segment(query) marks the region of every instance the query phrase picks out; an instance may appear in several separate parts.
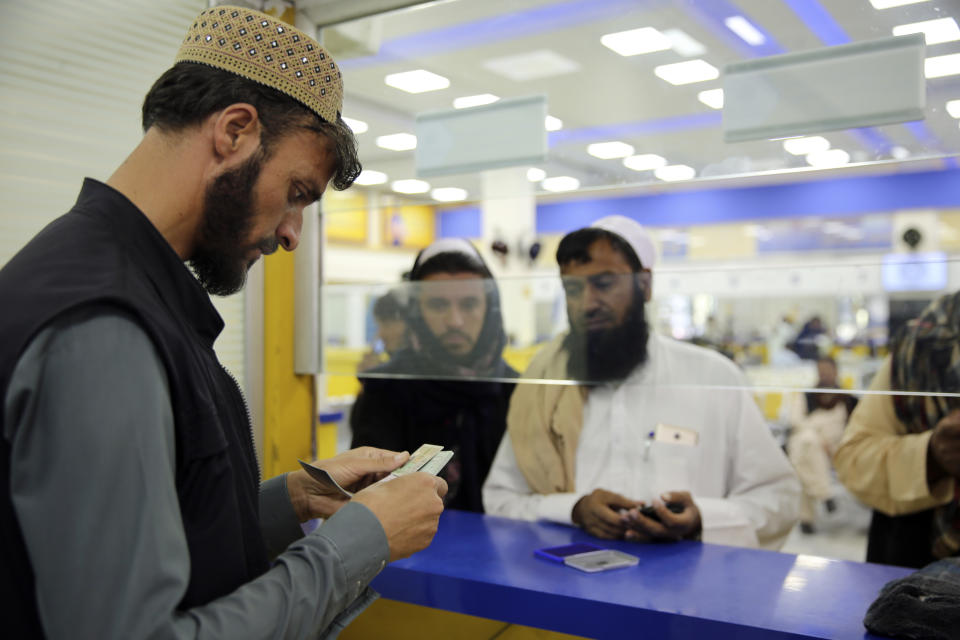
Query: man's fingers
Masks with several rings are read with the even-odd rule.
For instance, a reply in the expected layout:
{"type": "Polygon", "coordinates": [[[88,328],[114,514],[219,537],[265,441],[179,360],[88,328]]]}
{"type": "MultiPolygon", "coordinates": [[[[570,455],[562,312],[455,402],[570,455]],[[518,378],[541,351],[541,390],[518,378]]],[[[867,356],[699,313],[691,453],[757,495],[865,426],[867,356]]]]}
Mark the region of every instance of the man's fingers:
{"type": "Polygon", "coordinates": [[[673,536],[667,528],[663,524],[645,516],[637,511],[630,514],[631,520],[631,528],[641,533],[653,538],[672,538],[673,536]]]}
{"type": "Polygon", "coordinates": [[[442,478],[438,476],[432,476],[434,481],[438,496],[442,499],[444,498],[448,491],[448,485],[446,481],[442,478]]]}

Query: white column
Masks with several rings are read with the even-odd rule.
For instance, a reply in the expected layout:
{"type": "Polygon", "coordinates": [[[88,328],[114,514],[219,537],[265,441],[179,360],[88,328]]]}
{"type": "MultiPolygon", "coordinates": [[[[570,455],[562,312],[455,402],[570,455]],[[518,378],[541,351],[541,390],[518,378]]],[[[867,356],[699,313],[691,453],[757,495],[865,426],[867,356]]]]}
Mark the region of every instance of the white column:
{"type": "Polygon", "coordinates": [[[485,171],[481,175],[483,195],[481,210],[482,254],[499,282],[506,333],[519,345],[531,344],[535,336],[535,315],[533,286],[526,249],[535,236],[535,223],[536,201],[534,195],[534,185],[526,179],[526,166],[485,171]],[[505,263],[489,248],[494,240],[503,240],[510,249],[505,263]],[[521,256],[521,241],[524,250],[521,256]]]}

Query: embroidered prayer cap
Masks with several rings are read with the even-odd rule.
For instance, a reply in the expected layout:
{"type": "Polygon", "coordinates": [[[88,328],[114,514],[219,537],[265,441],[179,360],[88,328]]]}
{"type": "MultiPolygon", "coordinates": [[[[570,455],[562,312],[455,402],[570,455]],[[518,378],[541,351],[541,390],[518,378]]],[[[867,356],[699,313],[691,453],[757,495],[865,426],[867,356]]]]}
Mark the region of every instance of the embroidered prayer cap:
{"type": "Polygon", "coordinates": [[[643,226],[631,219],[621,215],[612,215],[600,219],[594,222],[590,227],[603,229],[619,236],[631,246],[640,262],[643,269],[651,270],[656,262],[656,249],[652,239],[643,226]]]}
{"type": "Polygon", "coordinates": [[[174,61],[200,63],[231,72],[248,79],[270,87],[296,100],[329,123],[336,123],[342,108],[343,87],[341,74],[334,60],[314,39],[288,24],[261,12],[238,6],[217,6],[201,12],[189,29],[174,61]]]}

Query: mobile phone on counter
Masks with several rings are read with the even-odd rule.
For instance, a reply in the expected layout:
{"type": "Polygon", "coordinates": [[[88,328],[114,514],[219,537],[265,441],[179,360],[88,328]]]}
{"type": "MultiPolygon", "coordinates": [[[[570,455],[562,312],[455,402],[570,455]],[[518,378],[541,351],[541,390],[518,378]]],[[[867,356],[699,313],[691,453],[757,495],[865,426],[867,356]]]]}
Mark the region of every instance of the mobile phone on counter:
{"type": "Polygon", "coordinates": [[[592,573],[607,570],[633,566],[638,564],[639,560],[636,556],[612,549],[607,549],[588,543],[574,543],[574,544],[538,549],[533,553],[538,557],[557,563],[561,563],[584,572],[592,573]]]}

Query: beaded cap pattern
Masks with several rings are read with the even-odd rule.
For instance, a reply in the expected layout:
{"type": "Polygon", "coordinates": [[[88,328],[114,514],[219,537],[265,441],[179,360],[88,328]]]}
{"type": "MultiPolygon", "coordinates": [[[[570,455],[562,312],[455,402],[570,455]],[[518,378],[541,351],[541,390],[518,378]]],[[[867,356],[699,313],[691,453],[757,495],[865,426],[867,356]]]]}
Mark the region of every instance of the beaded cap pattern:
{"type": "Polygon", "coordinates": [[[314,39],[288,24],[261,12],[237,6],[218,6],[202,11],[188,31],[174,61],[202,63],[234,73],[277,90],[293,98],[328,122],[335,123],[342,109],[343,84],[341,74],[334,60],[314,39]]]}

